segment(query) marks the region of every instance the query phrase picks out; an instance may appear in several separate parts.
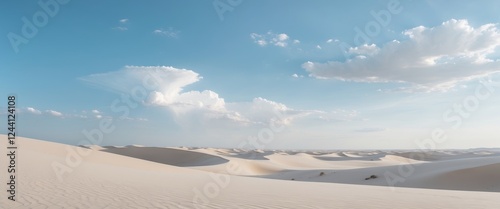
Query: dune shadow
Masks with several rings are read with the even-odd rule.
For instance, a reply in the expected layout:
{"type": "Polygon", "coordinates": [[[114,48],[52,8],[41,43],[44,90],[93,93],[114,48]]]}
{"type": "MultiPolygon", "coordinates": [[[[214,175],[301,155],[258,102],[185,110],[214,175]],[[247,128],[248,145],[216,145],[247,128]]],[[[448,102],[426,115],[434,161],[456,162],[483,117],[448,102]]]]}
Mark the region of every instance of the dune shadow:
{"type": "Polygon", "coordinates": [[[357,158],[347,157],[337,157],[319,156],[315,156],[313,157],[319,160],[328,161],[379,161],[381,160],[380,157],[361,157],[357,158]]]}
{"type": "Polygon", "coordinates": [[[184,167],[199,166],[205,166],[221,164],[228,162],[229,160],[218,156],[186,150],[181,150],[169,148],[151,147],[139,147],[130,146],[126,147],[107,147],[101,151],[136,158],[169,165],[184,167]]]}

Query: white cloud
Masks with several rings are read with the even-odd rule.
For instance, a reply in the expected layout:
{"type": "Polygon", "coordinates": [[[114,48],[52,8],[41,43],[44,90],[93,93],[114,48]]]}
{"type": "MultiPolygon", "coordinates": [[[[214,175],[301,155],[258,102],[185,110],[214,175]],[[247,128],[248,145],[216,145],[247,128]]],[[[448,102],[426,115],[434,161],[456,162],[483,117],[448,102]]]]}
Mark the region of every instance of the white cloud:
{"type": "Polygon", "coordinates": [[[41,111],[31,107],[27,107],[26,110],[31,113],[34,114],[40,115],[41,113],[41,111]]]}
{"type": "Polygon", "coordinates": [[[486,24],[475,28],[470,25],[467,20],[456,20],[452,19],[432,28],[421,26],[410,29],[403,32],[409,39],[399,41],[395,40],[379,47],[374,44],[354,47],[347,52],[356,56],[343,62],[333,61],[322,63],[306,62],[301,66],[313,76],[319,78],[335,79],[360,82],[401,82],[410,84],[414,90],[433,91],[445,91],[454,87],[459,83],[500,71],[500,62],[488,57],[497,52],[497,48],[500,44],[500,32],[495,24],[486,24]]]}
{"type": "Polygon", "coordinates": [[[128,26],[127,28],[126,26],[128,22],[128,19],[120,19],[119,22],[119,26],[114,27],[111,29],[117,30],[124,31],[128,30],[128,26]]]}
{"type": "Polygon", "coordinates": [[[198,110],[206,110],[215,113],[225,114],[228,112],[225,108],[224,98],[220,98],[218,94],[210,90],[198,91],[190,91],[184,92],[183,88],[202,79],[196,72],[190,70],[164,66],[126,66],[123,70],[107,73],[90,75],[79,79],[91,84],[111,89],[111,90],[126,94],[135,94],[135,102],[146,105],[163,106],[167,107],[176,114],[184,114],[191,111],[198,110]]]}
{"type": "Polygon", "coordinates": [[[94,118],[98,119],[105,118],[112,118],[109,116],[104,116],[102,111],[96,110],[96,109],[89,111],[83,111],[82,110],[80,114],[64,114],[60,112],[53,110],[48,110],[42,111],[32,107],[27,107],[22,109],[31,114],[42,115],[40,114],[48,115],[56,117],[65,118],[76,118],[85,119],[94,118]]]}
{"type": "Polygon", "coordinates": [[[293,74],[292,73],[292,77],[296,78],[300,78],[305,77],[303,75],[293,74]]]}
{"type": "Polygon", "coordinates": [[[321,50],[323,48],[319,45],[316,45],[316,48],[321,50]]]}
{"type": "Polygon", "coordinates": [[[91,84],[111,89],[122,94],[129,94],[135,103],[139,103],[148,106],[156,106],[168,108],[177,117],[176,120],[181,123],[190,123],[203,121],[208,123],[213,120],[243,125],[250,125],[267,124],[274,120],[275,123],[284,124],[289,124],[294,120],[312,115],[328,115],[331,113],[324,113],[320,111],[312,110],[297,110],[290,108],[283,104],[258,97],[249,102],[238,102],[228,103],[221,97],[217,93],[210,90],[196,91],[183,91],[183,88],[202,79],[198,73],[190,70],[164,66],[126,66],[124,69],[113,72],[90,75],[80,79],[91,84]]]}
{"type": "MultiPolygon", "coordinates": [[[[261,46],[265,46],[269,44],[272,45],[280,47],[286,47],[290,40],[290,38],[286,33],[276,34],[270,31],[265,34],[263,34],[251,33],[250,36],[254,41],[257,44],[261,46]]],[[[299,40],[295,40],[294,39],[293,43],[297,44],[301,42],[299,40]]]]}
{"type": "Polygon", "coordinates": [[[373,55],[377,53],[380,49],[374,44],[368,45],[366,44],[361,46],[355,47],[351,47],[348,52],[348,53],[352,54],[367,55],[373,55]]]}
{"type": "Polygon", "coordinates": [[[300,44],[300,40],[294,40],[293,43],[296,44],[300,44]]]}
{"type": "Polygon", "coordinates": [[[105,117],[110,118],[112,117],[107,116],[102,115],[104,114],[103,112],[96,109],[92,109],[94,110],[86,111],[81,111],[81,114],[65,114],[64,116],[67,118],[73,118],[90,119],[94,118],[96,119],[100,119],[105,117]]]}
{"type": "Polygon", "coordinates": [[[153,33],[159,35],[168,37],[173,38],[177,38],[180,32],[181,31],[178,31],[170,27],[171,28],[165,29],[157,29],[153,31],[153,33]]]}
{"type": "Polygon", "coordinates": [[[58,117],[63,117],[63,114],[60,112],[52,110],[46,110],[46,114],[47,113],[53,116],[58,117]]]}
{"type": "Polygon", "coordinates": [[[248,102],[232,103],[226,105],[228,109],[233,112],[237,112],[240,117],[244,119],[253,123],[262,124],[267,124],[273,122],[276,124],[284,125],[288,125],[296,119],[310,115],[313,113],[318,112],[313,110],[298,110],[292,109],[288,107],[284,104],[272,101],[259,97],[252,99],[252,102],[248,102]]]}
{"type": "Polygon", "coordinates": [[[125,31],[129,29],[127,27],[119,26],[117,27],[112,28],[116,30],[125,31]]]}
{"type": "Polygon", "coordinates": [[[267,45],[267,41],[265,40],[264,35],[260,35],[255,33],[251,33],[253,34],[250,34],[250,36],[254,41],[256,43],[261,46],[265,46],[267,45]]]}
{"type": "Polygon", "coordinates": [[[329,39],[325,42],[328,43],[339,42],[339,40],[337,39],[329,39]]]}
{"type": "Polygon", "coordinates": [[[130,94],[133,89],[146,90],[147,92],[147,98],[151,99],[150,103],[160,103],[171,104],[177,102],[176,99],[179,95],[183,87],[196,82],[202,78],[198,74],[193,71],[184,69],[179,69],[168,66],[125,66],[122,70],[105,73],[91,75],[80,78],[81,80],[94,85],[107,88],[119,92],[119,93],[130,94]],[[159,101],[154,100],[155,98],[159,101]]]}
{"type": "Polygon", "coordinates": [[[320,120],[325,121],[351,121],[359,118],[360,113],[357,111],[353,110],[337,109],[337,110],[326,112],[321,111],[316,114],[320,120]]]}

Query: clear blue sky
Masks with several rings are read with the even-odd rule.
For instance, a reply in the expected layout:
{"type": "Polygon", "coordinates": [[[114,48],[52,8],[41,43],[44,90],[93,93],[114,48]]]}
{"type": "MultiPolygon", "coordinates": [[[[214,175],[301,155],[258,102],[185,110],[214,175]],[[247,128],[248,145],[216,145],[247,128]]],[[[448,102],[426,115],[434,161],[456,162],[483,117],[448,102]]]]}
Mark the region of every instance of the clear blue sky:
{"type": "Polygon", "coordinates": [[[254,136],[262,148],[325,149],[366,149],[417,148],[438,129],[447,139],[434,141],[435,148],[500,147],[500,134],[495,130],[499,125],[500,61],[499,1],[390,1],[319,1],[250,0],[232,1],[137,1],[25,0],[0,2],[1,37],[0,42],[0,95],[5,96],[1,112],[5,119],[6,95],[17,94],[18,118],[18,135],[71,144],[87,139],[83,131],[99,130],[99,123],[109,122],[114,130],[103,134],[102,145],[123,145],[236,147],[254,136]],[[154,86],[145,85],[144,80],[154,78],[154,86]],[[131,98],[132,106],[122,101],[122,96],[131,98]],[[132,96],[134,92],[144,92],[144,96],[132,96]]]}

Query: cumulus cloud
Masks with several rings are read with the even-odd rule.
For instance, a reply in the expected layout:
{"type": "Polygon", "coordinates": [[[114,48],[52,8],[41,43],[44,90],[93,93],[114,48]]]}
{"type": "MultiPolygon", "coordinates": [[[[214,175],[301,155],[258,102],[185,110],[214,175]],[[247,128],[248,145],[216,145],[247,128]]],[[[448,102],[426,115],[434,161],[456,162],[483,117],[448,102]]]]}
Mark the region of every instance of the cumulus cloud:
{"type": "Polygon", "coordinates": [[[198,73],[190,70],[176,68],[168,66],[125,66],[122,70],[105,73],[95,74],[79,78],[83,81],[96,86],[101,87],[127,95],[134,95],[134,97],[151,104],[170,104],[179,103],[178,97],[183,88],[184,87],[200,80],[201,78],[198,73]]]}
{"type": "Polygon", "coordinates": [[[174,29],[170,27],[171,28],[165,29],[157,29],[152,32],[157,35],[164,36],[171,38],[177,38],[180,32],[180,31],[174,29]]]}
{"type": "MultiPolygon", "coordinates": [[[[290,40],[290,38],[286,33],[276,34],[270,31],[265,34],[263,34],[251,33],[250,36],[257,45],[263,46],[272,45],[280,47],[286,47],[290,40]]],[[[298,40],[293,40],[292,42],[296,44],[300,43],[300,41],[298,40]]]]}
{"type": "Polygon", "coordinates": [[[218,94],[210,90],[198,91],[183,91],[183,88],[198,81],[203,78],[199,74],[193,71],[185,69],[179,69],[168,66],[127,66],[121,70],[107,73],[90,75],[79,79],[90,84],[107,88],[122,94],[131,95],[135,102],[151,106],[163,106],[168,108],[178,115],[186,114],[189,112],[197,112],[206,116],[216,118],[225,115],[236,120],[240,120],[237,115],[232,115],[232,113],[226,109],[224,99],[220,98],[218,94]]]}
{"type": "Polygon", "coordinates": [[[317,78],[362,82],[399,82],[411,84],[413,90],[434,91],[445,91],[456,86],[460,82],[465,81],[495,73],[500,71],[500,62],[489,57],[497,51],[500,44],[500,34],[496,24],[486,24],[475,28],[470,25],[467,20],[458,20],[452,19],[434,27],[419,26],[402,32],[407,36],[407,40],[395,40],[379,47],[374,44],[354,47],[347,50],[353,57],[345,61],[332,61],[324,63],[306,62],[301,66],[311,75],[317,78]]]}
{"type": "Polygon", "coordinates": [[[289,124],[296,119],[315,114],[323,114],[319,111],[311,110],[296,110],[288,107],[284,104],[258,97],[249,102],[238,102],[228,103],[221,97],[217,93],[210,90],[196,91],[183,91],[185,87],[198,81],[203,78],[194,71],[166,66],[126,66],[121,70],[107,73],[97,74],[86,76],[80,79],[90,84],[110,89],[121,94],[129,95],[133,99],[135,103],[140,103],[146,106],[155,106],[166,107],[176,116],[178,121],[186,122],[195,121],[209,121],[213,120],[230,122],[242,125],[247,125],[268,124],[272,122],[282,124],[289,124]]]}

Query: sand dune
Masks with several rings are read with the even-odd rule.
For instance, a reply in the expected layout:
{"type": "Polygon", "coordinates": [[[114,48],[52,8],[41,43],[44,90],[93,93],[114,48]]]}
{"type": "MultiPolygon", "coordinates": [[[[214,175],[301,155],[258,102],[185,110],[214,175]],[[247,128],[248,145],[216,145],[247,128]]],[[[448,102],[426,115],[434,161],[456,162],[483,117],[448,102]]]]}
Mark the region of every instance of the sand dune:
{"type": "Polygon", "coordinates": [[[296,153],[298,154],[288,155],[279,155],[275,154],[267,156],[266,157],[266,158],[275,163],[289,169],[300,169],[317,168],[328,167],[332,166],[328,162],[320,160],[308,154],[304,153],[296,153]]]}
{"type": "Polygon", "coordinates": [[[414,159],[403,157],[396,155],[385,155],[384,157],[380,158],[380,160],[394,162],[408,163],[409,164],[420,163],[424,161],[419,161],[414,159]]]}
{"type": "MultiPolygon", "coordinates": [[[[377,163],[398,163],[393,156],[377,161],[328,161],[315,158],[326,153],[306,154],[275,154],[267,155],[265,160],[247,160],[237,157],[221,156],[185,149],[139,147],[141,146],[109,147],[103,150],[78,147],[24,138],[18,138],[19,147],[18,196],[16,202],[7,201],[4,197],[0,202],[1,208],[204,208],[367,208],[459,208],[500,208],[498,184],[498,171],[500,167],[500,159],[494,156],[460,159],[459,153],[454,160],[446,160],[421,163],[415,169],[415,173],[401,186],[424,187],[439,185],[448,189],[495,191],[491,192],[460,191],[408,188],[397,188],[393,190],[383,184],[383,178],[364,180],[363,178],[374,173],[381,174],[385,171],[398,171],[398,165],[384,166],[371,166],[377,163]],[[220,174],[199,170],[201,168],[226,168],[232,163],[238,163],[243,167],[257,166],[255,173],[269,173],[276,176],[257,175],[260,178],[220,174]],[[333,167],[337,163],[368,163],[366,167],[351,169],[315,169],[299,163],[286,162],[303,158],[307,162],[333,167]],[[69,169],[62,173],[54,169],[54,165],[65,166],[69,169]],[[286,178],[301,174],[294,180],[286,178]],[[61,174],[63,181],[59,181],[57,173],[61,174]],[[288,170],[291,166],[302,170],[288,170]],[[348,184],[336,184],[341,180],[348,184]],[[210,165],[199,166],[202,162],[210,165]],[[205,158],[216,162],[204,161],[205,158]],[[193,167],[179,167],[189,165],[193,167]]],[[[228,156],[237,151],[228,149],[217,152],[228,156]]]]}
{"type": "Polygon", "coordinates": [[[349,169],[327,169],[305,170],[288,170],[282,173],[263,176],[266,178],[271,178],[287,180],[293,179],[297,181],[306,181],[357,184],[385,186],[390,186],[386,177],[388,172],[396,175],[402,179],[393,186],[400,187],[457,190],[476,191],[500,192],[500,174],[499,169],[500,157],[493,157],[491,158],[479,158],[450,160],[432,163],[425,163],[403,164],[387,166],[378,166],[349,169]],[[378,178],[366,180],[365,179],[375,174],[378,178]],[[325,174],[320,176],[321,171],[325,174]]]}
{"type": "Polygon", "coordinates": [[[435,188],[446,189],[450,189],[463,190],[466,188],[467,190],[484,191],[500,192],[500,160],[498,160],[497,163],[485,165],[470,167],[441,173],[435,176],[427,178],[426,182],[422,182],[422,186],[439,185],[435,188]]]}

